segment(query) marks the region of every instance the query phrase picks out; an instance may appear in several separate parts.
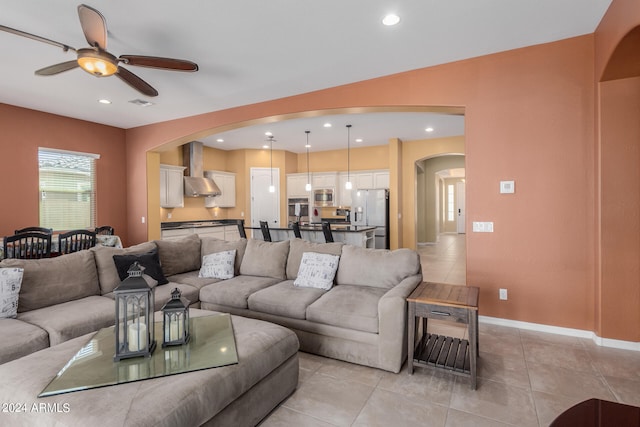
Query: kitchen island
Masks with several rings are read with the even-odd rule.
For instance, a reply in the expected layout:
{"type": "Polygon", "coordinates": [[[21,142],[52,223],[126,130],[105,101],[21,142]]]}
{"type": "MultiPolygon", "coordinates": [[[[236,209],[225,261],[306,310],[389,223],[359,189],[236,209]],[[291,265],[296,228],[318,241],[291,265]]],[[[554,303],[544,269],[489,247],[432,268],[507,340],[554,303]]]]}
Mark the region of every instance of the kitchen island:
{"type": "Polygon", "coordinates": [[[161,223],[161,240],[174,240],[183,238],[191,234],[196,234],[202,237],[214,237],[219,239],[228,241],[239,240],[241,236],[240,231],[240,226],[243,222],[242,220],[232,219],[223,219],[219,220],[186,221],[176,222],[165,222],[161,223]]]}
{"type": "MultiPolygon", "coordinates": [[[[346,244],[368,248],[375,248],[375,233],[376,227],[368,226],[358,226],[338,224],[332,224],[331,227],[332,234],[335,242],[341,242],[346,244]]],[[[321,225],[301,225],[300,228],[302,239],[312,242],[325,242],[324,234],[321,225]]],[[[281,241],[295,238],[293,228],[269,227],[272,241],[281,241]]],[[[263,238],[260,227],[247,227],[248,232],[250,230],[253,238],[259,239],[263,238]]]]}

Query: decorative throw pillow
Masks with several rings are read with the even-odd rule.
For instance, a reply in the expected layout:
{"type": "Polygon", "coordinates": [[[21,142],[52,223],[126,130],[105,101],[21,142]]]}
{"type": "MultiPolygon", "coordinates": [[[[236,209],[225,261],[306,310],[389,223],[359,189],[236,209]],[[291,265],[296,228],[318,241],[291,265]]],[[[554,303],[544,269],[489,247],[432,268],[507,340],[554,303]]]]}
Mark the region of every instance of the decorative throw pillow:
{"type": "Polygon", "coordinates": [[[21,268],[0,268],[0,318],[15,318],[17,314],[18,300],[24,270],[21,268]]]}
{"type": "Polygon", "coordinates": [[[117,255],[113,255],[113,259],[117,269],[120,280],[125,280],[128,276],[128,270],[133,263],[137,261],[143,269],[143,273],[157,281],[157,285],[161,285],[169,283],[164,274],[160,264],[158,251],[155,249],[147,253],[141,254],[117,255]]]}
{"type": "Polygon", "coordinates": [[[236,250],[232,250],[214,253],[205,255],[202,260],[202,266],[199,272],[199,277],[204,278],[208,278],[229,279],[234,277],[234,269],[236,250]]]}
{"type": "Polygon", "coordinates": [[[317,288],[325,290],[329,290],[333,286],[334,280],[338,266],[340,256],[336,255],[310,252],[303,253],[297,277],[294,282],[294,286],[317,288]]]}

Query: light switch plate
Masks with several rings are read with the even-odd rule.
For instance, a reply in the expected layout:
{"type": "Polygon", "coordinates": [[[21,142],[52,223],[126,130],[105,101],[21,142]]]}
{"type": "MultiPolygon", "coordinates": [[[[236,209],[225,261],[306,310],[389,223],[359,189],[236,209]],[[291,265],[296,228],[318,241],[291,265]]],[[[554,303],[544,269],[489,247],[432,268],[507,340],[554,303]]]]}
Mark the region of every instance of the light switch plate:
{"type": "Polygon", "coordinates": [[[472,228],[473,232],[493,232],[493,222],[472,222],[472,228]]]}
{"type": "Polygon", "coordinates": [[[515,193],[515,181],[511,180],[509,181],[500,181],[500,193],[503,194],[511,194],[515,193]]]}

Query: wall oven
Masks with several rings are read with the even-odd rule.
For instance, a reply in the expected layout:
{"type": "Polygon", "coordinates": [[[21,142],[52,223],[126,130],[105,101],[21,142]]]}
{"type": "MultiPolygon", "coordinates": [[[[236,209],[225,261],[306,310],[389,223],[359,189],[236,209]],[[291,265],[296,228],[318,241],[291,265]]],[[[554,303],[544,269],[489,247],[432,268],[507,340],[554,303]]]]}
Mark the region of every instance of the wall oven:
{"type": "Polygon", "coordinates": [[[316,189],[313,193],[314,197],[313,201],[315,207],[330,207],[334,206],[334,189],[316,189]]]}
{"type": "Polygon", "coordinates": [[[302,223],[309,223],[309,198],[288,198],[288,222],[290,223],[298,221],[302,223]]]}

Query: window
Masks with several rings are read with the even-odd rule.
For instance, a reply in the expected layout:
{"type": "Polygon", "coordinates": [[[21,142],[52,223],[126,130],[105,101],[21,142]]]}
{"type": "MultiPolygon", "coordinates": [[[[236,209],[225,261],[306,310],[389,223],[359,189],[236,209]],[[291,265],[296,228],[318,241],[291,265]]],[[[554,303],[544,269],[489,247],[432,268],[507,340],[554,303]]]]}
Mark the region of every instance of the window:
{"type": "Polygon", "coordinates": [[[85,228],[93,229],[95,225],[96,208],[95,177],[95,162],[100,155],[39,148],[38,156],[39,166],[39,184],[40,202],[39,206],[40,226],[60,230],[67,230],[85,228]]]}
{"type": "Polygon", "coordinates": [[[454,192],[454,185],[448,183],[447,188],[447,221],[454,221],[455,217],[454,192]]]}

